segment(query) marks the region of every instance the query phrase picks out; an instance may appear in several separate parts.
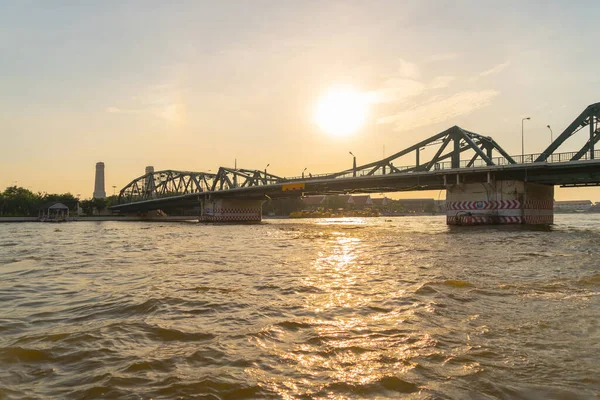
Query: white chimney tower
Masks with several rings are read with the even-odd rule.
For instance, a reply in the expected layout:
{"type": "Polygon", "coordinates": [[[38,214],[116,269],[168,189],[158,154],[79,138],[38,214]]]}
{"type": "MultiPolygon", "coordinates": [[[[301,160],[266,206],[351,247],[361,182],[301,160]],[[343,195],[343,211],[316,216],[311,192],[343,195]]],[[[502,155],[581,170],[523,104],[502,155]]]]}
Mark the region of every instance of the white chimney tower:
{"type": "MultiPolygon", "coordinates": [[[[154,182],[154,180],[152,176],[145,180],[145,186],[144,184],[146,194],[151,195],[154,197],[153,195],[155,191],[154,182]]],[[[146,175],[155,173],[154,172],[154,167],[152,166],[146,166],[145,171],[146,175]]]]}
{"type": "Polygon", "coordinates": [[[93,198],[102,199],[106,198],[105,185],[104,163],[99,161],[96,165],[95,184],[94,192],[93,194],[93,198]]]}

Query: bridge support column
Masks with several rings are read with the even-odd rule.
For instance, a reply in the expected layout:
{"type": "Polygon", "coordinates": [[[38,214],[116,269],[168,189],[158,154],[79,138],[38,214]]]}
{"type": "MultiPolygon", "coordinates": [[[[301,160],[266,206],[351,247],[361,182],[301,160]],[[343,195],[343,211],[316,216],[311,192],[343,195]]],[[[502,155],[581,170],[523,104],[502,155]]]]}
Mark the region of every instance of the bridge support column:
{"type": "Polygon", "coordinates": [[[262,204],[264,200],[218,199],[212,200],[203,200],[202,211],[200,218],[200,222],[260,222],[262,218],[262,204]]]}
{"type": "Polygon", "coordinates": [[[447,210],[447,224],[452,225],[520,224],[548,225],[553,223],[553,208],[554,186],[544,185],[512,180],[492,181],[488,183],[466,183],[447,186],[446,204],[447,210]]]}

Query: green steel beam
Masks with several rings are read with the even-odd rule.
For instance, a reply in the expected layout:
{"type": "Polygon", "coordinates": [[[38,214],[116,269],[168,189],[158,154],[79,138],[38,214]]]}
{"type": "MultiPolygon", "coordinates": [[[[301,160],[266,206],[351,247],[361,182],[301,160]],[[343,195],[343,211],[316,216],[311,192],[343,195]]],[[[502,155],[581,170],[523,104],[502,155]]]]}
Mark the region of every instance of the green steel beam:
{"type": "Polygon", "coordinates": [[[558,136],[540,155],[534,162],[542,162],[547,160],[549,156],[553,154],[558,147],[563,144],[566,140],[583,127],[589,124],[593,119],[593,117],[600,118],[600,103],[595,103],[590,105],[558,136]]]}

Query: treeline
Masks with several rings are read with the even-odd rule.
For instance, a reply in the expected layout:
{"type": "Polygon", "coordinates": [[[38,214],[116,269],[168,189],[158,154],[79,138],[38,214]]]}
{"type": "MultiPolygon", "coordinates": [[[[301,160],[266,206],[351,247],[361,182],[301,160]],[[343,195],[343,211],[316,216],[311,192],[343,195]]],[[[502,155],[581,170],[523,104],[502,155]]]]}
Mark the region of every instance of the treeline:
{"type": "Polygon", "coordinates": [[[106,199],[94,199],[80,200],[70,193],[58,194],[51,194],[39,192],[35,193],[23,187],[11,186],[0,192],[0,216],[13,217],[29,216],[30,217],[38,216],[41,210],[55,203],[62,203],[69,208],[71,213],[76,213],[78,203],[84,214],[92,215],[94,208],[101,211],[116,202],[116,196],[112,196],[106,199]]]}

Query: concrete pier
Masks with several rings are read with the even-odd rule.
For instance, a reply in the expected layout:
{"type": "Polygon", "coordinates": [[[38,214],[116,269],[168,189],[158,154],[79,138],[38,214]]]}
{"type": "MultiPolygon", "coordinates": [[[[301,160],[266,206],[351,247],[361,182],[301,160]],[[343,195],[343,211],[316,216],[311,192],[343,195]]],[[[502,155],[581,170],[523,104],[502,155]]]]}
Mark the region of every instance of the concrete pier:
{"type": "Polygon", "coordinates": [[[260,222],[262,218],[262,204],[264,200],[221,199],[215,199],[213,200],[204,200],[202,203],[202,210],[200,218],[200,222],[260,222]]]}
{"type": "Polygon", "coordinates": [[[553,208],[554,186],[526,182],[514,180],[501,180],[488,183],[472,183],[448,185],[446,199],[447,215],[447,224],[452,225],[520,224],[548,225],[553,223],[553,208]]]}

